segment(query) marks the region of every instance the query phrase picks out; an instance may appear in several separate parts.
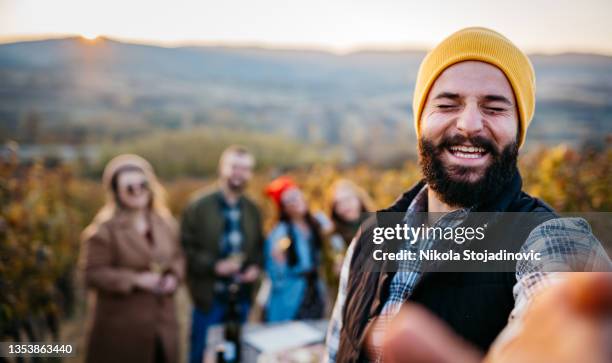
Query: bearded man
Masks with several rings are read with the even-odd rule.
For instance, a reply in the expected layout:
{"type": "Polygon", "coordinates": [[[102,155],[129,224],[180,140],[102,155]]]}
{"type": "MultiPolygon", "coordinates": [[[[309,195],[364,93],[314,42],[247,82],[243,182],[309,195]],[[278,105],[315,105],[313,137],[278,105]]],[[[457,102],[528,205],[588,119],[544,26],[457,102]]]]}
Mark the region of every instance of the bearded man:
{"type": "Polygon", "coordinates": [[[181,241],[184,248],[187,262],[187,283],[194,306],[192,314],[189,361],[193,363],[201,363],[206,346],[208,326],[224,322],[228,305],[230,285],[237,283],[241,286],[238,298],[242,320],[246,319],[250,305],[253,286],[259,276],[262,265],[263,236],[261,215],[258,208],[244,193],[253,173],[255,159],[248,150],[240,146],[230,146],[222,154],[219,161],[219,177],[217,186],[197,192],[184,212],[181,224],[181,241]]]}
{"type": "MultiPolygon", "coordinates": [[[[517,158],[535,110],[535,74],[528,57],[504,36],[486,28],[467,28],[452,34],[427,54],[420,67],[413,98],[413,111],[423,180],[400,197],[386,212],[397,212],[409,215],[420,212],[443,214],[435,225],[444,227],[456,222],[458,216],[468,216],[474,212],[496,213],[515,212],[536,216],[509,235],[504,242],[522,249],[536,250],[555,264],[553,271],[581,270],[572,262],[588,260],[589,268],[599,271],[611,271],[610,259],[585,220],[578,218],[559,218],[548,205],[522,191],[521,177],[517,168],[517,158]]],[[[358,362],[375,361],[404,362],[417,361],[438,362],[439,353],[452,346],[443,343],[456,338],[486,352],[501,332],[507,342],[514,333],[534,296],[565,277],[557,272],[544,271],[550,266],[524,261],[515,264],[512,271],[496,272],[434,272],[425,274],[418,270],[384,271],[373,267],[368,246],[372,240],[356,237],[348,250],[341,276],[340,287],[327,337],[327,359],[331,362],[358,362]],[[418,304],[434,322],[430,325],[421,323],[415,331],[402,328],[411,321],[398,312],[408,302],[418,304]],[[448,328],[440,346],[431,346],[431,356],[424,356],[419,332],[437,328],[440,324],[448,328]],[[384,358],[384,331],[378,335],[382,321],[392,321],[394,352],[401,351],[400,355],[384,358]]],[[[455,354],[455,362],[463,358],[455,354]]]]}

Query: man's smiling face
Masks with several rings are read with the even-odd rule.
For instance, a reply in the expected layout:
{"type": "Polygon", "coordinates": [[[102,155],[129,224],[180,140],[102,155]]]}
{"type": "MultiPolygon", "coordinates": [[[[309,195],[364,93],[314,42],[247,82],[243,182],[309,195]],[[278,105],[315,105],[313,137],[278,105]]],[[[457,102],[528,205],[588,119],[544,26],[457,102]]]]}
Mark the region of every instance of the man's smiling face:
{"type": "Polygon", "coordinates": [[[422,166],[427,181],[440,195],[443,201],[451,205],[464,206],[477,202],[487,194],[497,192],[495,185],[507,181],[516,168],[518,117],[515,99],[511,85],[502,71],[496,67],[487,63],[476,61],[465,61],[449,67],[437,78],[430,91],[422,113],[420,148],[422,166]]]}

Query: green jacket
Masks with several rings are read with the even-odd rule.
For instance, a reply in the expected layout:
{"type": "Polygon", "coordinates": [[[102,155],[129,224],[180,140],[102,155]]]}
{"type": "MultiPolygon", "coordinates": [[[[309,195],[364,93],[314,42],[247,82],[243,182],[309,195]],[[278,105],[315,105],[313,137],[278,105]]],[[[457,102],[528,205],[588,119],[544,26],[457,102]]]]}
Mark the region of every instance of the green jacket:
{"type": "MultiPolygon", "coordinates": [[[[216,188],[211,188],[199,193],[192,200],[184,211],[181,223],[181,239],[187,262],[187,283],[191,296],[196,307],[201,310],[206,311],[210,309],[214,295],[214,284],[217,277],[213,268],[220,257],[220,239],[224,230],[224,220],[219,200],[223,197],[220,190],[216,188]]],[[[257,206],[249,199],[241,196],[240,200],[241,214],[241,227],[243,235],[243,248],[246,258],[246,265],[255,264],[261,268],[262,264],[263,238],[261,214],[257,206]]]]}

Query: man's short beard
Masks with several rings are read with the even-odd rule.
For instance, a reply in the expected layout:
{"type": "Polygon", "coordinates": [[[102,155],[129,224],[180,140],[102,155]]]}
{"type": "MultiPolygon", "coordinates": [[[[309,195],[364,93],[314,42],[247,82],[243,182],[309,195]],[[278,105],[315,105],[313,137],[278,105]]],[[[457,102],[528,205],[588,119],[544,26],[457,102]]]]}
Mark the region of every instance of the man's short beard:
{"type": "Polygon", "coordinates": [[[232,181],[233,180],[229,179],[226,184],[227,186],[232,192],[237,193],[242,193],[246,188],[248,183],[245,181],[242,182],[237,184],[232,182],[232,181]]]}
{"type": "Polygon", "coordinates": [[[500,152],[487,140],[481,138],[474,140],[470,140],[473,145],[483,147],[488,151],[492,159],[491,163],[486,169],[483,176],[475,181],[469,181],[469,173],[473,172],[473,168],[461,166],[446,167],[441,159],[442,154],[449,145],[449,139],[444,139],[438,146],[422,137],[419,141],[420,149],[420,163],[424,177],[429,187],[436,192],[441,201],[451,206],[460,207],[470,207],[488,202],[497,197],[506,187],[517,171],[518,146],[516,142],[509,144],[500,152]]]}

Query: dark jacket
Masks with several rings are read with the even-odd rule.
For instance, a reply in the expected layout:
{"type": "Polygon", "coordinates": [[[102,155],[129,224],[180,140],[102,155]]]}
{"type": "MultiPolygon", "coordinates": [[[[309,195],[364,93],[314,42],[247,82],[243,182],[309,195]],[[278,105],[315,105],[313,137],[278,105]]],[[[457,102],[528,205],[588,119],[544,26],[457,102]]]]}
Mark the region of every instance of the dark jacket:
{"type": "MultiPolygon", "coordinates": [[[[467,272],[461,273],[427,272],[421,277],[410,298],[412,302],[420,303],[448,324],[456,333],[485,350],[504,327],[514,304],[512,290],[516,280],[513,272],[467,272]]],[[[394,272],[370,272],[378,270],[365,265],[374,263],[367,252],[362,249],[372,240],[365,239],[356,241],[347,287],[346,304],[342,310],[343,322],[336,362],[357,362],[368,361],[364,349],[365,332],[375,317],[379,315],[389,295],[390,283],[394,277],[394,272]]],[[[506,189],[489,203],[476,207],[475,212],[537,212],[540,217],[530,220],[531,225],[521,225],[516,234],[503,243],[507,243],[510,249],[515,249],[524,243],[529,231],[545,220],[556,217],[550,208],[543,202],[521,191],[522,184],[518,171],[506,189]]],[[[424,185],[423,181],[404,194],[392,207],[380,212],[405,212],[413,199],[424,185]]],[[[391,271],[383,267],[377,271],[391,271]]]]}
{"type": "MultiPolygon", "coordinates": [[[[223,195],[219,189],[206,189],[195,197],[185,209],[181,223],[181,241],[184,249],[187,262],[187,284],[196,308],[206,312],[211,306],[214,296],[214,283],[219,278],[215,275],[214,266],[220,258],[220,242],[224,229],[224,218],[222,214],[221,199],[223,195]]],[[[262,267],[263,237],[261,216],[258,207],[249,199],[242,196],[239,200],[241,215],[241,228],[243,235],[243,249],[246,258],[245,267],[252,264],[262,267]]]]}

